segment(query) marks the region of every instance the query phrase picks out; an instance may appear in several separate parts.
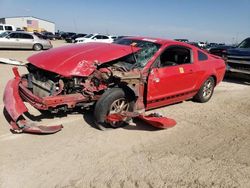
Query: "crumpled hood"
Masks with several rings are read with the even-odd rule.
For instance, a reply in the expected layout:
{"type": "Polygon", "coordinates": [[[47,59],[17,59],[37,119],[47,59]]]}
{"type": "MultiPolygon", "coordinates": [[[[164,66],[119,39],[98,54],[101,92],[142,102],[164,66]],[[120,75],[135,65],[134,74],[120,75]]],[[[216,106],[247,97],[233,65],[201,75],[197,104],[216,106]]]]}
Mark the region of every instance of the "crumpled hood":
{"type": "Polygon", "coordinates": [[[139,50],[139,48],[111,43],[112,44],[104,43],[87,43],[85,44],[75,44],[57,48],[52,49],[34,55],[28,58],[28,61],[35,66],[48,71],[53,72],[66,77],[79,76],[89,76],[96,68],[96,66],[105,63],[115,60],[130,54],[139,50]]]}

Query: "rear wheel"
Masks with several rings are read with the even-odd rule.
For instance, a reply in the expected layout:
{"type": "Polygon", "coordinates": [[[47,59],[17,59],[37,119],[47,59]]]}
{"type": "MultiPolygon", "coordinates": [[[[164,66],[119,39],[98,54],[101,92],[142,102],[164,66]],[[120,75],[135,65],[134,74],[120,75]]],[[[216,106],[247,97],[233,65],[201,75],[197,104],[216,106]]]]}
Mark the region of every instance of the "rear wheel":
{"type": "Polygon", "coordinates": [[[36,51],[38,51],[42,50],[43,46],[42,48],[42,45],[37,43],[38,44],[34,44],[33,47],[33,49],[36,51]]]}
{"type": "Polygon", "coordinates": [[[124,91],[120,88],[112,88],[114,89],[107,90],[97,102],[95,106],[94,115],[95,119],[95,123],[98,129],[103,130],[110,128],[117,128],[125,126],[130,119],[131,118],[124,118],[122,122],[113,123],[107,122],[106,117],[111,114],[114,114],[119,113],[125,111],[133,111],[134,101],[130,96],[126,95],[124,91]]]}
{"type": "Polygon", "coordinates": [[[204,103],[210,100],[211,96],[212,97],[215,85],[215,81],[213,77],[209,77],[203,84],[198,92],[194,97],[194,100],[198,102],[204,103]]]}

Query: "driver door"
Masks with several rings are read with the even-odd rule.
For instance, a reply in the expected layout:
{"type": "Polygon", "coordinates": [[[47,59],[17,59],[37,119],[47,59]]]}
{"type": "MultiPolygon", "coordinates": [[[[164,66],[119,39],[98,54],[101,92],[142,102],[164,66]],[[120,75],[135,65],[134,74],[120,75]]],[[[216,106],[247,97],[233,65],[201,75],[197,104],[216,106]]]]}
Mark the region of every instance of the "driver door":
{"type": "Polygon", "coordinates": [[[148,78],[147,97],[147,109],[154,108],[178,102],[189,98],[193,95],[196,82],[196,67],[193,61],[193,54],[191,49],[181,46],[170,46],[157,58],[155,62],[148,78]]]}

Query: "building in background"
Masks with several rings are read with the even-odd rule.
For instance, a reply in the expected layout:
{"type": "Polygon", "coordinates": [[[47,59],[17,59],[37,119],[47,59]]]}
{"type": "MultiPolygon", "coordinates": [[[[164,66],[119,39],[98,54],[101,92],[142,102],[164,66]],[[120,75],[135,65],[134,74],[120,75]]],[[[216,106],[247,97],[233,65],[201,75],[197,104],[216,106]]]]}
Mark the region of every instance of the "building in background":
{"type": "Polygon", "coordinates": [[[0,23],[5,24],[12,25],[16,27],[17,28],[22,29],[26,31],[32,32],[34,31],[39,32],[46,31],[50,32],[55,33],[55,23],[50,21],[34,17],[30,16],[22,16],[18,17],[12,17],[0,18],[0,23]]]}

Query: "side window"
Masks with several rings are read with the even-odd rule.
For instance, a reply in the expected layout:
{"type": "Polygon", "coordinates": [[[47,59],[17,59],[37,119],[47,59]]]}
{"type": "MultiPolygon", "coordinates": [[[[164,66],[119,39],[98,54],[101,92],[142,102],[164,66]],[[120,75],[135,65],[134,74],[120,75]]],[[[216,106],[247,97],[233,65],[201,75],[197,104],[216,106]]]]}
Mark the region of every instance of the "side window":
{"type": "Polygon", "coordinates": [[[22,33],[21,33],[19,37],[19,38],[24,39],[33,39],[33,36],[28,34],[22,33]]]}
{"type": "Polygon", "coordinates": [[[3,30],[3,26],[1,24],[0,26],[0,30],[3,30]]]}
{"type": "Polygon", "coordinates": [[[10,31],[12,31],[13,30],[11,26],[5,26],[5,30],[10,31]]]}
{"type": "Polygon", "coordinates": [[[198,60],[200,61],[204,61],[208,59],[208,56],[204,53],[200,51],[198,51],[198,60]]]}
{"type": "Polygon", "coordinates": [[[103,37],[102,35],[103,39],[109,39],[109,37],[103,35],[103,37]]]}
{"type": "Polygon", "coordinates": [[[172,46],[174,47],[169,47],[161,54],[159,59],[160,67],[173,66],[185,64],[189,64],[192,63],[191,58],[191,50],[187,48],[179,46],[172,46]]]}
{"type": "Polygon", "coordinates": [[[9,38],[19,38],[19,33],[11,33],[9,36],[9,38]]]}
{"type": "Polygon", "coordinates": [[[95,38],[98,39],[102,39],[102,36],[100,35],[96,35],[95,38]]]}

